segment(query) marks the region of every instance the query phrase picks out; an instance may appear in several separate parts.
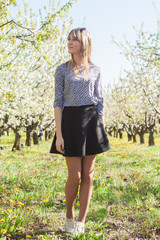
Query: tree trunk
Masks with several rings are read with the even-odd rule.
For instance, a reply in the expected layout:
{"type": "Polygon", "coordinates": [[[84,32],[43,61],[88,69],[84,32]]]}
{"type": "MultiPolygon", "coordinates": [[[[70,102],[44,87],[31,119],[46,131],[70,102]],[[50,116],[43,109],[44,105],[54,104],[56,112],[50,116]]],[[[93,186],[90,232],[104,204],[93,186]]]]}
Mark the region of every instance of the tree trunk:
{"type": "Polygon", "coordinates": [[[48,139],[52,139],[53,137],[53,131],[49,131],[48,135],[48,139]]]}
{"type": "Polygon", "coordinates": [[[116,131],[114,127],[114,137],[116,137],[116,131]]]}
{"type": "Polygon", "coordinates": [[[31,135],[32,129],[29,125],[26,129],[26,140],[25,145],[27,146],[31,146],[31,135]]]}
{"type": "Polygon", "coordinates": [[[39,143],[36,131],[33,131],[33,143],[36,145],[40,144],[39,143]]]}
{"type": "Polygon", "coordinates": [[[137,134],[133,135],[133,142],[136,143],[137,142],[136,135],[137,134]]]}
{"type": "Polygon", "coordinates": [[[152,128],[150,131],[149,140],[149,144],[148,142],[149,146],[151,146],[155,145],[154,138],[154,130],[152,128]]]}
{"type": "Polygon", "coordinates": [[[119,133],[119,138],[122,139],[123,138],[123,134],[121,130],[119,133]]]}
{"type": "Polygon", "coordinates": [[[108,131],[109,136],[113,137],[112,136],[112,131],[108,131]]]}
{"type": "Polygon", "coordinates": [[[127,136],[128,134],[128,141],[131,141],[132,139],[132,135],[128,133],[127,136]]]}
{"type": "Polygon", "coordinates": [[[45,130],[45,138],[46,142],[48,139],[48,135],[49,135],[47,130],[45,130]]]}
{"type": "Polygon", "coordinates": [[[19,130],[17,127],[15,131],[14,130],[15,134],[15,140],[14,144],[12,148],[12,151],[17,150],[21,150],[21,136],[19,132],[19,130]]]}
{"type": "Polygon", "coordinates": [[[140,134],[139,132],[140,140],[140,144],[144,144],[144,133],[142,131],[140,134]]]}

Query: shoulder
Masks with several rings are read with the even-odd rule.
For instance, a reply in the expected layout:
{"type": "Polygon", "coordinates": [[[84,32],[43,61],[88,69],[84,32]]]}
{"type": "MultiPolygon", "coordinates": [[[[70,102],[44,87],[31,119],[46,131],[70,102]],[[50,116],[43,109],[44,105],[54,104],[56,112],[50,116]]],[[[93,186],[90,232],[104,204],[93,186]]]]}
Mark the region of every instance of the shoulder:
{"type": "Polygon", "coordinates": [[[90,66],[90,67],[94,72],[95,74],[99,74],[101,71],[100,67],[92,62],[90,66]]]}
{"type": "Polygon", "coordinates": [[[56,68],[55,73],[62,74],[65,72],[66,66],[66,62],[62,63],[56,68]]]}

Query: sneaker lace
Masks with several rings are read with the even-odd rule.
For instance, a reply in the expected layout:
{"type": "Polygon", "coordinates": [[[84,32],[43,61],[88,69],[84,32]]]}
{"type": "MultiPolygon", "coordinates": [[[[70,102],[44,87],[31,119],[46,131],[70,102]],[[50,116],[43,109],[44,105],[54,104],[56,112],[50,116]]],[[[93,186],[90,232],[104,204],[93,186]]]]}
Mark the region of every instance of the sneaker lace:
{"type": "Polygon", "coordinates": [[[74,226],[74,224],[73,219],[68,219],[67,221],[67,225],[69,228],[73,228],[74,226]]]}

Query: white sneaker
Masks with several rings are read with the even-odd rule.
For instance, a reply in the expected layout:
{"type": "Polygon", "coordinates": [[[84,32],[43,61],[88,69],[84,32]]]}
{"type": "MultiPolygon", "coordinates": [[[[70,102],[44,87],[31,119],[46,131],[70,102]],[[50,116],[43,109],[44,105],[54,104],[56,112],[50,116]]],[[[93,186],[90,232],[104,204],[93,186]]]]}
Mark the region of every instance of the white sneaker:
{"type": "Polygon", "coordinates": [[[75,223],[74,219],[68,219],[66,216],[65,227],[65,231],[68,233],[70,233],[74,235],[75,233],[75,223]]]}
{"type": "Polygon", "coordinates": [[[85,227],[84,223],[77,221],[75,221],[75,235],[82,234],[86,233],[85,232],[85,227]]]}

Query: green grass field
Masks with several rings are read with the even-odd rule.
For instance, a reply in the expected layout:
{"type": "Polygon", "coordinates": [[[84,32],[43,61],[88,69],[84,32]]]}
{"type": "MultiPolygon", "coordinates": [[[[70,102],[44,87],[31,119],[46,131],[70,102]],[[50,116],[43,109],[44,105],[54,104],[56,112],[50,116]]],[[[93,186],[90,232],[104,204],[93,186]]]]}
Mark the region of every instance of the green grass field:
{"type": "MultiPolygon", "coordinates": [[[[156,145],[148,148],[147,143],[142,145],[128,142],[126,137],[121,140],[109,137],[112,149],[102,154],[98,154],[95,166],[93,193],[88,214],[86,220],[86,232],[85,236],[72,237],[64,232],[65,210],[65,201],[64,188],[67,175],[67,170],[65,160],[63,156],[49,153],[51,142],[42,140],[38,146],[26,147],[19,152],[11,152],[13,141],[13,135],[9,136],[1,136],[0,145],[7,146],[7,150],[1,150],[0,156],[0,239],[77,239],[101,239],[99,240],[117,239],[121,240],[126,239],[130,240],[134,239],[160,239],[160,136],[156,135],[155,141],[156,145]]],[[[75,207],[75,215],[78,215],[79,200],[77,196],[75,207]]],[[[24,143],[24,135],[21,142],[24,143]]]]}

